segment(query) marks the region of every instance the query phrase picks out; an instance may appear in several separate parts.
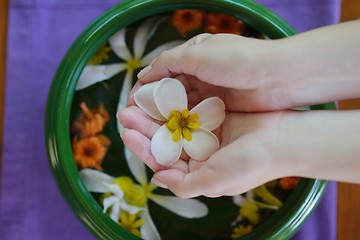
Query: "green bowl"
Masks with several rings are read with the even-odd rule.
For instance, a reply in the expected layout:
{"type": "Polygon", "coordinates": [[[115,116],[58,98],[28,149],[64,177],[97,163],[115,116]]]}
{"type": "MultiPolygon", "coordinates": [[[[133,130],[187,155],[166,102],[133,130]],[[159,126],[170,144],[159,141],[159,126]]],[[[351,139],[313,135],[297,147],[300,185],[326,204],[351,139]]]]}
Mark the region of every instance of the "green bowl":
{"type": "MultiPolygon", "coordinates": [[[[78,169],[74,162],[71,140],[70,125],[76,85],[85,66],[100,47],[117,31],[148,17],[170,12],[177,9],[199,9],[214,12],[220,12],[241,19],[248,25],[272,39],[285,37],[295,34],[294,30],[283,20],[267,9],[249,0],[133,0],[129,0],[121,3],[108,10],[91,24],[77,39],[68,51],[56,73],[49,93],[46,112],[46,141],[50,165],[56,182],[64,197],[75,214],[98,239],[139,239],[137,237],[120,227],[106,215],[102,213],[102,208],[90,192],[86,188],[79,175],[78,169]]],[[[327,182],[319,180],[302,179],[298,185],[292,192],[284,203],[282,207],[252,231],[240,239],[284,239],[289,238],[299,229],[318,203],[326,187],[327,182]]],[[[311,109],[334,109],[334,104],[330,103],[311,107],[311,109]]]]}

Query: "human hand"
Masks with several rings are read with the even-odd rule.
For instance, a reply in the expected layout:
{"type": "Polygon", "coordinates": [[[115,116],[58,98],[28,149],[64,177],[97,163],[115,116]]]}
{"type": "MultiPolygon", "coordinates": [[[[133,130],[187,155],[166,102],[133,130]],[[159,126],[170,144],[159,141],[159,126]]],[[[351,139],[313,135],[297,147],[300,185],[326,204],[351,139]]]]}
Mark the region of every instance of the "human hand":
{"type": "Polygon", "coordinates": [[[220,141],[221,145],[219,150],[206,160],[201,162],[189,159],[184,153],[180,160],[170,167],[165,167],[157,164],[150,150],[150,142],[153,135],[160,126],[135,105],[119,112],[118,117],[121,123],[125,128],[121,135],[125,145],[137,155],[148,166],[154,171],[153,181],[161,187],[169,188],[173,193],[180,197],[185,198],[195,197],[201,195],[211,197],[215,197],[223,195],[234,195],[242,193],[270,180],[285,176],[288,170],[285,166],[289,166],[276,157],[278,144],[277,133],[279,121],[283,113],[279,112],[251,114],[229,113],[221,127],[216,133],[220,141]]]}
{"type": "Polygon", "coordinates": [[[283,109],[293,107],[289,101],[286,91],[282,90],[283,86],[279,78],[269,81],[270,77],[270,73],[274,68],[274,57],[276,53],[276,41],[269,41],[257,39],[246,38],[241,36],[229,34],[219,34],[215,35],[207,34],[201,34],[191,39],[185,43],[175,48],[164,52],[153,61],[153,63],[141,71],[138,75],[139,81],[135,86],[130,96],[129,105],[134,105],[132,95],[141,85],[155,81],[167,77],[175,77],[182,81],[193,99],[201,100],[211,96],[218,96],[225,102],[227,111],[253,112],[275,110],[283,109]]]}

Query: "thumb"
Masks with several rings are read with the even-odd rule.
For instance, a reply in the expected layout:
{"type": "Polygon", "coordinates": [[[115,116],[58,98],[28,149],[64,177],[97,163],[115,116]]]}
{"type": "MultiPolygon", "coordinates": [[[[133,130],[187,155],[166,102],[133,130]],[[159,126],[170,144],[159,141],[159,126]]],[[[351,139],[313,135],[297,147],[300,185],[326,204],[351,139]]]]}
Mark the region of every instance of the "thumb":
{"type": "Polygon", "coordinates": [[[197,60],[200,54],[194,54],[190,47],[198,44],[202,42],[212,35],[207,33],[195,36],[183,44],[169,50],[162,52],[157,58],[152,61],[152,63],[139,72],[137,76],[142,84],[152,82],[167,77],[173,77],[177,75],[183,74],[190,75],[195,75],[200,61],[197,60]]]}

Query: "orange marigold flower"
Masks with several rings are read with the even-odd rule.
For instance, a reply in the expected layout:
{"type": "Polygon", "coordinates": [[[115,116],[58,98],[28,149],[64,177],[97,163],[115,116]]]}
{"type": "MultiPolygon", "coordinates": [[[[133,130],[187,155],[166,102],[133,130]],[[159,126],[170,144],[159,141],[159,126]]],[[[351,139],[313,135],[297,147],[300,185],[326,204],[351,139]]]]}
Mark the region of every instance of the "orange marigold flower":
{"type": "Polygon", "coordinates": [[[110,117],[102,103],[97,109],[94,109],[90,110],[87,106],[83,101],[80,105],[82,112],[79,117],[75,120],[72,127],[72,131],[74,132],[78,132],[81,138],[92,136],[102,131],[105,125],[110,119],[110,117]]]}
{"type": "Polygon", "coordinates": [[[79,140],[75,137],[72,144],[75,162],[80,169],[85,168],[95,168],[99,170],[102,170],[101,164],[107,152],[107,150],[110,144],[110,140],[106,136],[102,135],[99,135],[79,140]]]}
{"type": "Polygon", "coordinates": [[[186,34],[190,31],[194,30],[201,27],[203,22],[204,12],[205,11],[195,10],[175,10],[172,19],[172,23],[173,25],[179,32],[183,37],[186,37],[186,34]]]}
{"type": "Polygon", "coordinates": [[[218,33],[229,33],[236,34],[240,35],[243,31],[245,27],[245,26],[244,22],[233,17],[224,14],[218,13],[208,13],[205,18],[205,31],[209,33],[215,34],[218,33]]]}
{"type": "Polygon", "coordinates": [[[284,177],[279,180],[279,185],[281,189],[285,190],[289,190],[294,189],[297,185],[301,178],[299,177],[284,177]]]}

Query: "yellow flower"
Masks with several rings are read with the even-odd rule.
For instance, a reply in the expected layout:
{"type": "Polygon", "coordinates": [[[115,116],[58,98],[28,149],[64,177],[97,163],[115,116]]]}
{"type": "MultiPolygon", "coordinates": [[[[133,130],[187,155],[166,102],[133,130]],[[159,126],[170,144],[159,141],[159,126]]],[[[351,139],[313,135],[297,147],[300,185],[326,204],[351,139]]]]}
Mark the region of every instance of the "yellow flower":
{"type": "Polygon", "coordinates": [[[88,64],[91,65],[96,65],[101,64],[104,60],[108,60],[109,58],[109,52],[111,51],[111,47],[105,45],[98,49],[98,50],[90,60],[88,64]]]}
{"type": "Polygon", "coordinates": [[[237,239],[247,234],[253,230],[253,226],[251,225],[245,226],[241,224],[239,226],[233,229],[233,232],[231,236],[232,239],[237,239]]]}
{"type": "Polygon", "coordinates": [[[127,230],[133,234],[140,237],[140,230],[139,230],[143,223],[138,214],[130,214],[125,211],[121,211],[119,220],[118,224],[123,228],[127,230]]]}
{"type": "Polygon", "coordinates": [[[260,219],[259,213],[258,212],[259,208],[255,202],[245,202],[241,207],[239,211],[240,216],[249,220],[252,224],[256,225],[259,223],[260,219]]]}

